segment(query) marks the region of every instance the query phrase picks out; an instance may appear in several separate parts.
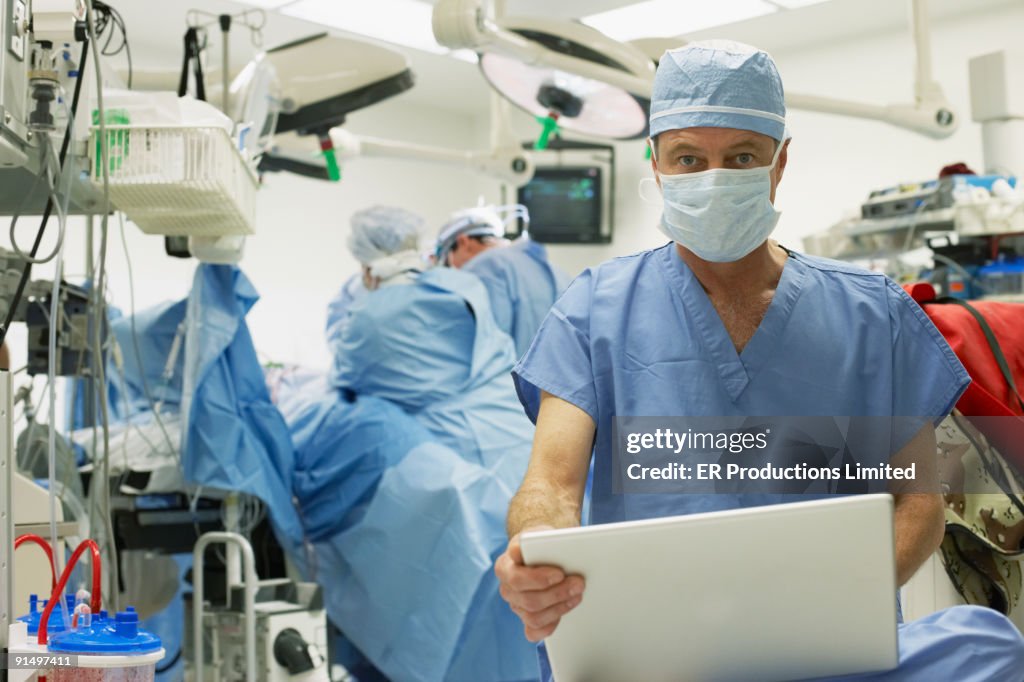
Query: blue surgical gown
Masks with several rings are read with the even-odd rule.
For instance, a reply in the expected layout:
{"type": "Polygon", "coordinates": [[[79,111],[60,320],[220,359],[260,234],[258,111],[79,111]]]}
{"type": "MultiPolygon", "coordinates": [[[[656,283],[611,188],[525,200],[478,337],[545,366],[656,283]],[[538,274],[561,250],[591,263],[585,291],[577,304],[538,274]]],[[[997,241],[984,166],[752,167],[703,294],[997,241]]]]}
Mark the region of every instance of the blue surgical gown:
{"type": "MultiPolygon", "coordinates": [[[[842,263],[791,253],[763,322],[740,354],[699,281],[671,245],[614,260],[582,273],[562,296],[543,323],[530,350],[514,370],[518,393],[529,417],[536,419],[541,389],[575,405],[591,416],[596,425],[591,523],[604,523],[782,502],[782,496],[669,494],[613,495],[612,423],[615,416],[719,416],[742,415],[840,416],[917,416],[937,418],[947,415],[968,384],[969,377],[947,344],[919,307],[891,279],[842,263]]],[[[974,609],[952,609],[943,617],[947,629],[929,629],[920,622],[901,626],[901,666],[892,679],[925,679],[913,676],[931,654],[946,657],[949,666],[960,670],[977,664],[977,676],[956,679],[1011,679],[984,674],[1021,659],[1024,643],[1007,619],[986,614],[985,627],[972,627],[979,622],[974,609]]]]}
{"type": "MultiPolygon", "coordinates": [[[[350,403],[336,391],[295,411],[289,421],[296,450],[294,490],[301,511],[306,542],[285,545],[304,575],[321,583],[328,615],[354,646],[389,679],[422,682],[471,679],[477,682],[515,682],[536,677],[534,650],[524,638],[519,620],[500,596],[492,564],[507,542],[503,526],[514,475],[471,463],[437,442],[417,420],[385,400],[362,396],[350,403]]],[[[358,660],[341,660],[350,666],[358,660]]]]}
{"type": "Polygon", "coordinates": [[[546,250],[542,245],[524,237],[504,248],[492,248],[471,259],[462,269],[479,277],[488,291],[493,315],[499,327],[513,338],[517,358],[521,357],[528,349],[541,323],[555,301],[568,285],[569,279],[567,275],[549,262],[546,250]]]}
{"type": "Polygon", "coordinates": [[[363,283],[362,273],[356,273],[348,279],[328,305],[325,328],[325,337],[330,348],[340,339],[344,323],[353,304],[368,293],[363,283]]]}
{"type": "Polygon", "coordinates": [[[476,276],[449,268],[433,268],[407,283],[389,285],[368,294],[353,306],[336,349],[332,382],[345,395],[385,399],[410,415],[442,446],[427,453],[411,453],[385,472],[362,521],[335,538],[347,547],[381,547],[403,539],[410,552],[381,567],[370,551],[346,559],[370,577],[366,585],[418,584],[421,579],[447,588],[423,594],[422,599],[436,599],[440,609],[413,610],[402,589],[367,591],[362,604],[371,603],[388,628],[366,634],[382,651],[373,662],[384,670],[383,659],[406,673],[393,679],[503,681],[533,678],[536,669],[519,621],[499,598],[491,564],[505,547],[504,516],[528,463],[534,428],[518,404],[510,373],[515,360],[512,340],[494,323],[486,290],[476,276]],[[471,578],[480,582],[469,603],[459,591],[471,578]],[[394,646],[396,628],[413,643],[403,649],[394,646]],[[460,634],[447,627],[454,622],[465,623],[460,634]],[[431,561],[413,562],[414,549],[431,561]],[[422,651],[433,651],[429,666],[422,651]],[[441,670],[443,675],[437,678],[428,670],[441,670]]]}
{"type": "Polygon", "coordinates": [[[336,345],[332,385],[355,394],[387,399],[415,417],[443,444],[473,462],[525,471],[534,429],[520,408],[509,373],[515,361],[511,339],[494,324],[486,291],[476,276],[448,268],[437,268],[421,273],[413,282],[383,287],[362,298],[351,310],[341,341],[336,345]]]}

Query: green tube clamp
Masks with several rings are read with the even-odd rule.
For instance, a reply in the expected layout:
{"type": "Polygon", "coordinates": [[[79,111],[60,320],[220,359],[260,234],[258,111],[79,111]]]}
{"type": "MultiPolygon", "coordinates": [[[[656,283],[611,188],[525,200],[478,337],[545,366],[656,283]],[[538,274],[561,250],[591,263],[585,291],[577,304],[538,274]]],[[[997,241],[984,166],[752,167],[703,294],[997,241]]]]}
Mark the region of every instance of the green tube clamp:
{"type": "Polygon", "coordinates": [[[542,150],[547,149],[549,142],[551,136],[558,132],[558,123],[556,118],[551,115],[546,117],[537,117],[536,121],[542,125],[542,130],[540,135],[534,145],[534,150],[542,150]]]}
{"type": "Polygon", "coordinates": [[[321,151],[325,161],[328,179],[333,182],[337,182],[341,180],[341,171],[334,148],[332,147],[321,151]]]}

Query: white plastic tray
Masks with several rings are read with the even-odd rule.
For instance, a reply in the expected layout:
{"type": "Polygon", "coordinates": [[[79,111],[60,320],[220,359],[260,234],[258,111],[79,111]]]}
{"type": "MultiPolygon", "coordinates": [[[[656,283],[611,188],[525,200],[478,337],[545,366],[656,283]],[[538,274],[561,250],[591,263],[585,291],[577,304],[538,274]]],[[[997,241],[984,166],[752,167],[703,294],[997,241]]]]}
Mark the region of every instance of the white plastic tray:
{"type": "MultiPolygon", "coordinates": [[[[230,137],[224,129],[218,127],[107,125],[106,130],[111,203],[146,233],[173,236],[221,236],[250,234],[254,233],[257,177],[235,148],[230,137]]],[[[103,183],[99,127],[94,125],[89,145],[91,180],[100,189],[103,183]]]]}

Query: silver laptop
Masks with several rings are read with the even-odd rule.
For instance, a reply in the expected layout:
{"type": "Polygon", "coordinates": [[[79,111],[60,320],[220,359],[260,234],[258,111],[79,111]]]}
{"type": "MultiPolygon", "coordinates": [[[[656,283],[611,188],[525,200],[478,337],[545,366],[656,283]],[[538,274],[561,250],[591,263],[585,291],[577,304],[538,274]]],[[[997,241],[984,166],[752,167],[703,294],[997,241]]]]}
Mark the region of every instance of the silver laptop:
{"type": "Polygon", "coordinates": [[[521,540],[524,559],[530,565],[556,565],[587,578],[581,605],[566,615],[546,643],[556,682],[682,682],[771,682],[885,670],[897,666],[896,591],[892,497],[888,495],[868,495],[524,534],[521,540]]]}

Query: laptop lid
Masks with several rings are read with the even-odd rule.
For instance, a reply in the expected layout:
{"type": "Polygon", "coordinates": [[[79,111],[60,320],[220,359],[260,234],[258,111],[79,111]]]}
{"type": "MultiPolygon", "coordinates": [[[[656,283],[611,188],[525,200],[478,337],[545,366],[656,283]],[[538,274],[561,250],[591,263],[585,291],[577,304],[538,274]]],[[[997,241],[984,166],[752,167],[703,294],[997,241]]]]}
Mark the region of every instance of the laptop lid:
{"type": "Polygon", "coordinates": [[[587,579],[581,604],[565,616],[546,643],[556,682],[620,682],[624,680],[725,682],[791,680],[892,669],[898,662],[896,626],[896,582],[892,496],[864,495],[649,520],[526,533],[520,538],[524,559],[528,565],[556,565],[587,579]]]}

